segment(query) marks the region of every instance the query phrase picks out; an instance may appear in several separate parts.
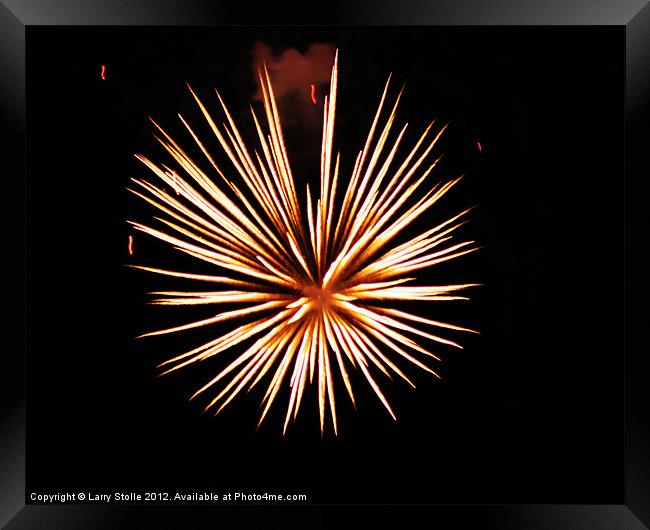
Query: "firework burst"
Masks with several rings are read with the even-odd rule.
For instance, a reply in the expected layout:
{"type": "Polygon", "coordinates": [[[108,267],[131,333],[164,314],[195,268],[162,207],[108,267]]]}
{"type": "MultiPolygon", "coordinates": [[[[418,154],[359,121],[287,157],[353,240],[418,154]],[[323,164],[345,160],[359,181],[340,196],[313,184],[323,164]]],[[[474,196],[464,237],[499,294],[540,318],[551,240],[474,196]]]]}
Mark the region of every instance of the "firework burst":
{"type": "Polygon", "coordinates": [[[392,417],[396,416],[375,378],[379,372],[391,379],[395,375],[415,386],[394,361],[403,360],[439,377],[423,360],[439,358],[414,339],[418,338],[456,347],[460,344],[434,334],[436,328],[460,331],[472,330],[395,309],[390,301],[433,302],[466,299],[457,292],[475,284],[441,285],[412,285],[416,271],[475,251],[474,241],[450,242],[468,209],[400,244],[393,243],[404,230],[460,181],[456,179],[424,186],[439,160],[429,158],[444,129],[430,124],[400,163],[396,155],[406,130],[405,125],[389,146],[388,142],[401,92],[396,99],[382,128],[380,121],[390,82],[389,76],[362,152],[358,154],[349,180],[339,176],[339,153],[333,158],[338,52],[332,69],[329,95],[324,99],[319,192],[317,200],[307,185],[305,205],[299,202],[268,70],[259,71],[266,125],[251,106],[259,146],[252,148],[244,141],[218,91],[217,95],[226,121],[219,126],[190,87],[192,95],[239,179],[239,185],[230,179],[184,118],[179,118],[220,180],[213,181],[159,125],[157,139],[179,166],[179,171],[155,164],[141,154],[135,156],[161,180],[165,187],[135,179],[132,192],[164,213],[161,230],[133,222],[133,227],[225,272],[225,275],[203,275],[144,267],[138,268],[164,275],[216,285],[216,290],[189,292],[157,292],[153,303],[167,305],[242,304],[241,308],[217,313],[213,317],[141,335],[160,335],[241,319],[229,332],[161,364],[165,374],[219,354],[239,344],[247,347],[191,397],[217,387],[222,387],[205,408],[220,411],[239,394],[270,378],[262,403],[261,424],[284,383],[290,386],[283,432],[298,413],[307,384],[317,386],[321,433],[328,413],[337,432],[335,380],[340,378],[352,404],[356,404],[350,373],[359,371],[392,417]]]}

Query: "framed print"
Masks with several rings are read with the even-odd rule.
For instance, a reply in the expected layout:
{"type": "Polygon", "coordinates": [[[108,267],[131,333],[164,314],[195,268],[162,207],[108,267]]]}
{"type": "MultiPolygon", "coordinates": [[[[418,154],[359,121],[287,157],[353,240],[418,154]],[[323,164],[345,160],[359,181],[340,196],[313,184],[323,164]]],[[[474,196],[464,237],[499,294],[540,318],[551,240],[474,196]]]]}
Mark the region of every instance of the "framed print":
{"type": "Polygon", "coordinates": [[[516,10],[502,2],[433,3],[329,5],[304,16],[284,10],[259,12],[206,3],[152,2],[130,7],[109,2],[5,3],[0,7],[7,159],[13,163],[6,196],[24,212],[10,214],[7,228],[24,219],[25,231],[7,230],[11,264],[24,248],[25,266],[11,269],[11,285],[23,280],[25,311],[8,316],[14,332],[24,326],[24,347],[7,350],[9,383],[3,422],[2,522],[8,528],[104,528],[212,526],[224,516],[278,519],[294,513],[328,526],[352,511],[389,516],[425,515],[434,524],[479,528],[540,528],[641,529],[650,526],[646,365],[642,337],[647,273],[645,264],[649,8],[642,3],[522,3],[516,10]]]}

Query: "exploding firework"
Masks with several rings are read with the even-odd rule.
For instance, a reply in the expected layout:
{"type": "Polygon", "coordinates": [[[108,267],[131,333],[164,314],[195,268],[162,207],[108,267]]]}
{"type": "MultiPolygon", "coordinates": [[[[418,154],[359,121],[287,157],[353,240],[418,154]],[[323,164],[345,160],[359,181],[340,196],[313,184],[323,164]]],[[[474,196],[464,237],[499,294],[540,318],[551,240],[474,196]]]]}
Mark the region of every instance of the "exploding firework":
{"type": "Polygon", "coordinates": [[[319,196],[315,199],[307,184],[305,204],[299,202],[271,82],[266,66],[258,74],[263,96],[265,126],[251,106],[259,147],[251,148],[242,137],[219,93],[216,93],[226,120],[220,128],[192,89],[188,88],[228,159],[240,185],[231,180],[183,117],[179,115],[183,124],[219,179],[212,180],[159,125],[157,138],[179,166],[179,171],[155,164],[141,154],[135,156],[163,182],[163,187],[138,179],[132,192],[164,213],[161,230],[133,222],[132,226],[227,274],[204,275],[137,266],[153,273],[216,285],[218,290],[187,292],[157,292],[153,303],[167,305],[242,304],[242,308],[218,313],[212,317],[143,335],[160,335],[238,319],[244,322],[217,338],[162,363],[164,374],[217,355],[241,344],[236,357],[193,395],[192,399],[218,384],[221,388],[205,409],[220,411],[243,390],[251,390],[266,377],[270,380],[262,401],[261,424],[284,384],[290,386],[283,433],[298,414],[307,384],[317,386],[321,434],[329,411],[335,434],[337,430],[335,388],[341,380],[350,399],[356,407],[351,375],[360,372],[392,417],[396,416],[374,377],[398,377],[415,386],[397,364],[411,364],[439,377],[424,361],[439,358],[416,341],[414,337],[460,348],[459,344],[431,332],[437,329],[472,331],[390,307],[401,301],[434,302],[465,299],[458,291],[477,284],[413,285],[415,271],[476,251],[473,241],[451,243],[452,233],[464,223],[464,211],[400,244],[394,243],[406,229],[461,179],[424,185],[440,158],[428,160],[446,126],[438,128],[431,123],[399,164],[395,160],[407,126],[388,144],[401,92],[397,97],[382,128],[380,122],[390,83],[389,76],[363,149],[359,152],[349,179],[339,176],[340,153],[333,158],[338,52],[332,68],[329,96],[324,97],[319,196]]]}

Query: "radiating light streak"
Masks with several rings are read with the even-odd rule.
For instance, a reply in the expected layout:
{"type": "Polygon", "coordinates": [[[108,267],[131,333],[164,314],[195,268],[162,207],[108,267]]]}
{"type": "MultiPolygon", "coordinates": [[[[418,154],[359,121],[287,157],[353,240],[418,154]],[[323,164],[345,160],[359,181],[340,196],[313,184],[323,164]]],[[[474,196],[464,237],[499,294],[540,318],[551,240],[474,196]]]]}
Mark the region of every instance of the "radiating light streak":
{"type": "Polygon", "coordinates": [[[177,179],[177,175],[175,171],[171,170],[165,172],[172,180],[172,185],[176,195],[180,194],[178,187],[177,179]]]}

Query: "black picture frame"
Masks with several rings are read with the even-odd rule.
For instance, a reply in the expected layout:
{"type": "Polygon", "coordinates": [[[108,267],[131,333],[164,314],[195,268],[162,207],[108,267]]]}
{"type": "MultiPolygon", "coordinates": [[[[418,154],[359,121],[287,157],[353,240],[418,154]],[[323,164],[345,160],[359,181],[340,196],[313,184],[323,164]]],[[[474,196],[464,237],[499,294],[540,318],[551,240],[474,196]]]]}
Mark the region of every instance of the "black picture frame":
{"type": "MultiPolygon", "coordinates": [[[[643,0],[542,2],[531,0],[513,3],[504,0],[451,2],[414,1],[409,3],[360,1],[355,3],[329,2],[326,9],[312,14],[289,9],[234,6],[206,1],[156,0],[129,3],[96,0],[36,1],[4,0],[0,5],[0,62],[3,78],[1,94],[4,159],[13,170],[5,189],[7,196],[24,197],[25,146],[25,117],[29,102],[25,100],[25,56],[26,28],[39,25],[183,25],[419,25],[605,25],[625,27],[625,80],[626,97],[625,134],[625,168],[612,179],[625,179],[625,219],[620,220],[621,240],[610,244],[608,251],[621,254],[621,271],[625,284],[625,299],[621,303],[625,327],[625,341],[619,354],[625,355],[625,423],[624,503],[619,505],[534,505],[320,506],[303,505],[290,508],[299,516],[331,524],[354,510],[371,510],[380,517],[405,514],[424,515],[432,525],[450,523],[459,528],[540,529],[650,529],[650,392],[645,382],[648,365],[642,339],[644,312],[638,310],[648,293],[647,261],[643,250],[650,220],[646,203],[648,197],[648,107],[650,91],[650,7],[643,0]]],[[[281,517],[286,507],[251,506],[229,507],[197,506],[58,505],[50,506],[25,505],[25,424],[24,347],[6,348],[3,370],[9,395],[3,400],[1,429],[0,523],[10,529],[29,528],[79,528],[204,527],[226,515],[281,517]]],[[[11,248],[11,284],[24,285],[24,268],[17,264],[24,248],[23,230],[10,230],[4,248],[11,248]]],[[[11,311],[6,328],[24,345],[24,336],[15,330],[24,329],[24,311],[11,311]]],[[[6,227],[22,223],[23,215],[13,213],[5,219],[6,227]]],[[[18,293],[18,308],[25,298],[18,293]]]]}

